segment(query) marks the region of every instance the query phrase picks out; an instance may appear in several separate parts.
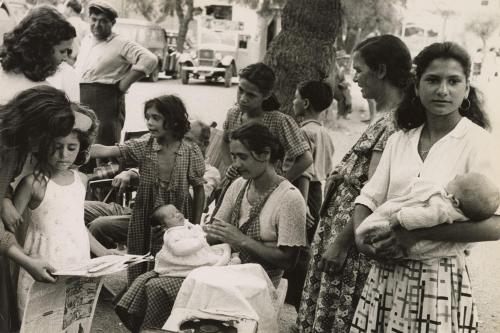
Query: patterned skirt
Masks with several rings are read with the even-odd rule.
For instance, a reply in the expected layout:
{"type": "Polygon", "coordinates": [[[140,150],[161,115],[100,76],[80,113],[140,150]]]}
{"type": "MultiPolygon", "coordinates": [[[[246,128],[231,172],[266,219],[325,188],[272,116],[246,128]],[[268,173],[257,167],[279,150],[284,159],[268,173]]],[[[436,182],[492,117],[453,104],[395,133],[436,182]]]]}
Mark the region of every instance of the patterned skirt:
{"type": "Polygon", "coordinates": [[[354,316],[350,332],[354,333],[363,332],[406,332],[467,333],[478,332],[478,323],[477,310],[472,298],[471,285],[464,257],[445,257],[428,264],[417,261],[410,260],[393,264],[387,264],[377,263],[372,267],[354,316]]]}
{"type": "Polygon", "coordinates": [[[138,331],[142,328],[161,328],[169,317],[171,311],[178,292],[185,278],[167,277],[160,277],[154,270],[141,275],[135,280],[127,291],[123,295],[115,307],[116,312],[126,327],[133,332],[138,331]]]}

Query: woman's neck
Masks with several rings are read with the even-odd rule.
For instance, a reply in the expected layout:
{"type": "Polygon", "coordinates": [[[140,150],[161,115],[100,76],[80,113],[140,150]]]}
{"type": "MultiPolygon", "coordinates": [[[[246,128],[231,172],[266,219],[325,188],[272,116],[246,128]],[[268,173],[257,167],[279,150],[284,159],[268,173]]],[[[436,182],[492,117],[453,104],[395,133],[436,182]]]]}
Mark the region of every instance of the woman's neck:
{"type": "Polygon", "coordinates": [[[462,118],[458,111],[445,116],[437,116],[427,113],[426,116],[426,122],[423,129],[429,136],[433,143],[453,130],[462,118]]]}
{"type": "Polygon", "coordinates": [[[270,165],[262,174],[257,177],[253,179],[253,185],[256,190],[261,193],[266,191],[277,181],[278,177],[279,177],[274,169],[274,166],[270,165]]]}
{"type": "Polygon", "coordinates": [[[376,103],[376,109],[377,113],[385,113],[394,110],[400,103],[403,97],[403,93],[402,89],[386,83],[383,90],[385,92],[379,96],[375,99],[376,103]]]}

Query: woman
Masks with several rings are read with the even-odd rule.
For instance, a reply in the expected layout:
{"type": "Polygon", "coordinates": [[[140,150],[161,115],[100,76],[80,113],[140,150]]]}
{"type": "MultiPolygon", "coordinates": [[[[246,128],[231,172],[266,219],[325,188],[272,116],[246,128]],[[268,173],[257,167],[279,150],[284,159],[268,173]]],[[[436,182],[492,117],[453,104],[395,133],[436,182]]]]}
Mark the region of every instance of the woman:
{"type": "MultiPolygon", "coordinates": [[[[280,144],[265,125],[251,121],[231,133],[230,140],[230,150],[235,166],[242,177],[234,181],[227,191],[220,208],[212,224],[206,227],[207,239],[210,243],[221,242],[228,243],[234,252],[239,252],[242,263],[260,263],[268,274],[272,282],[277,286],[285,269],[291,267],[296,259],[300,248],[306,246],[305,218],[306,210],[305,203],[299,191],[288,181],[276,173],[274,163],[282,157],[280,144]]],[[[159,277],[154,271],[139,276],[117,305],[117,312],[127,327],[133,331],[138,331],[141,327],[162,327],[170,313],[177,294],[183,282],[183,278],[159,277]]]]}
{"type": "MultiPolygon", "coordinates": [[[[271,68],[262,63],[257,63],[248,66],[242,69],[239,74],[239,82],[237,98],[237,103],[233,108],[228,111],[223,127],[224,131],[224,136],[227,142],[231,132],[243,124],[252,120],[259,121],[268,126],[271,132],[279,141],[285,151],[285,157],[286,161],[280,171],[288,180],[292,181],[298,178],[307,168],[313,161],[309,146],[293,118],[281,112],[277,111],[279,104],[272,92],[275,81],[275,75],[271,68]]],[[[229,176],[232,180],[238,176],[233,166],[229,172],[229,176]]]]}
{"type": "MultiPolygon", "coordinates": [[[[466,51],[456,44],[448,42],[429,45],[415,58],[416,70],[416,81],[396,112],[398,124],[401,129],[389,139],[377,169],[370,181],[365,185],[356,201],[353,217],[355,228],[382,203],[401,194],[415,177],[431,181],[443,186],[457,175],[470,172],[477,172],[496,180],[490,144],[493,140],[483,128],[488,127],[488,121],[482,110],[474,88],[469,85],[471,61],[466,51]]],[[[472,332],[478,329],[477,311],[471,295],[471,286],[465,261],[466,243],[500,239],[498,225],[500,219],[497,215],[482,221],[464,222],[411,231],[395,229],[372,247],[356,239],[359,250],[369,255],[376,255],[379,260],[374,261],[352,322],[351,332],[472,332]],[[403,249],[409,247],[419,240],[433,241],[439,252],[447,252],[447,256],[437,256],[432,260],[389,260],[395,244],[403,249]]]]}
{"type": "Polygon", "coordinates": [[[326,193],[320,215],[320,221],[311,248],[312,254],[297,321],[299,332],[347,332],[367,274],[370,267],[368,259],[358,252],[354,244],[353,228],[350,219],[354,205],[354,200],[359,193],[361,185],[368,179],[375,169],[385,145],[387,139],[395,130],[394,111],[401,101],[404,89],[410,77],[411,59],[408,49],[400,39],[391,35],[383,35],[370,38],[357,45],[354,52],[354,68],[356,72],[354,79],[361,89],[364,98],[373,99],[377,102],[377,121],[367,129],[349,152],[345,155],[328,180],[326,193]]]}
{"type": "Polygon", "coordinates": [[[76,35],[74,27],[54,8],[46,6],[32,8],[20,23],[10,32],[5,34],[3,46],[0,52],[0,83],[2,87],[2,92],[0,98],[0,104],[4,104],[21,91],[39,85],[48,85],[47,78],[56,73],[58,67],[71,53],[71,47],[73,39],[76,35]]]}

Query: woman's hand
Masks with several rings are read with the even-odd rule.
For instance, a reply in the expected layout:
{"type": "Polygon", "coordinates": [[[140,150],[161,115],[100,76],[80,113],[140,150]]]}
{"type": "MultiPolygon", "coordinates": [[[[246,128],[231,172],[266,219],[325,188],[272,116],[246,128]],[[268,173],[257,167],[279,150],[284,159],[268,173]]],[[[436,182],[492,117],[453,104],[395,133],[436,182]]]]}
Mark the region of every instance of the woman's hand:
{"type": "Polygon", "coordinates": [[[4,223],[6,229],[14,233],[19,225],[23,222],[23,219],[15,207],[11,199],[9,198],[4,198],[2,201],[1,214],[1,218],[4,223]]]}
{"type": "Polygon", "coordinates": [[[204,229],[207,233],[207,235],[220,241],[224,243],[228,243],[232,246],[237,247],[241,245],[248,237],[242,233],[237,227],[229,223],[216,220],[211,224],[204,227],[204,229]]]}
{"type": "Polygon", "coordinates": [[[56,280],[56,278],[50,274],[56,270],[46,261],[42,258],[38,256],[31,256],[27,262],[23,266],[26,270],[36,281],[54,283],[56,280]]]}
{"type": "Polygon", "coordinates": [[[237,168],[232,165],[231,165],[227,168],[225,176],[226,178],[226,179],[231,181],[239,177],[240,176],[238,171],[237,168]]]}
{"type": "Polygon", "coordinates": [[[344,265],[349,249],[349,245],[340,244],[340,242],[335,241],[330,244],[328,248],[323,255],[319,263],[319,269],[324,272],[331,275],[340,271],[344,265]]]}

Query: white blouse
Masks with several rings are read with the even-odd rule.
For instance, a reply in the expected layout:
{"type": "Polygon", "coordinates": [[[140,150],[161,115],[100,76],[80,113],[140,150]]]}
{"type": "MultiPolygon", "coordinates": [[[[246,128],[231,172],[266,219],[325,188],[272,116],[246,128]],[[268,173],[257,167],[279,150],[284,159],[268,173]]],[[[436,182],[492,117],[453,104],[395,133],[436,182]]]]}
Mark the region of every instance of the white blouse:
{"type": "MultiPolygon", "coordinates": [[[[459,122],[456,127],[432,146],[424,162],[418,153],[417,146],[423,126],[407,131],[399,131],[393,134],[389,139],[378,166],[373,176],[361,191],[355,202],[366,206],[373,211],[385,201],[402,195],[407,187],[418,177],[432,181],[443,187],[457,175],[470,172],[478,172],[488,177],[498,185],[500,179],[498,169],[494,162],[494,157],[500,150],[496,146],[492,136],[488,132],[464,117],[459,122]]],[[[500,209],[495,214],[500,216],[500,209]]]]}
{"type": "MultiPolygon", "coordinates": [[[[417,146],[423,126],[409,131],[398,131],[389,138],[387,144],[375,173],[366,185],[362,188],[361,193],[356,199],[355,203],[364,205],[373,211],[386,201],[399,196],[405,193],[405,189],[418,178],[429,180],[443,187],[457,175],[470,172],[476,172],[485,175],[499,187],[500,174],[494,162],[494,157],[499,150],[490,134],[483,129],[464,117],[459,122],[456,127],[432,146],[424,162],[418,153],[417,146]]],[[[419,259],[427,261],[446,256],[464,256],[464,250],[470,246],[466,243],[442,242],[425,241],[431,250],[419,259]]],[[[500,207],[495,214],[500,216],[500,207]]]]}

